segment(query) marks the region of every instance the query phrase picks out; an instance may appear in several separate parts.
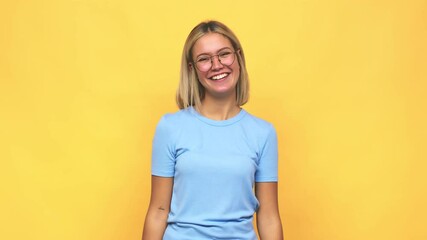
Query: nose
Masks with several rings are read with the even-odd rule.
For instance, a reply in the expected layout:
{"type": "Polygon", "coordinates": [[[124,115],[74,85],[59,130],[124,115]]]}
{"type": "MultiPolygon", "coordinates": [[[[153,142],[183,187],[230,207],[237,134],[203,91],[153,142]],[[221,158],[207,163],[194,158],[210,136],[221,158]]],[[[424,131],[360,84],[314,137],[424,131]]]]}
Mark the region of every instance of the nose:
{"type": "Polygon", "coordinates": [[[219,61],[219,57],[217,54],[216,56],[212,56],[211,61],[212,66],[211,69],[213,70],[217,69],[221,69],[223,66],[220,60],[219,61]]]}

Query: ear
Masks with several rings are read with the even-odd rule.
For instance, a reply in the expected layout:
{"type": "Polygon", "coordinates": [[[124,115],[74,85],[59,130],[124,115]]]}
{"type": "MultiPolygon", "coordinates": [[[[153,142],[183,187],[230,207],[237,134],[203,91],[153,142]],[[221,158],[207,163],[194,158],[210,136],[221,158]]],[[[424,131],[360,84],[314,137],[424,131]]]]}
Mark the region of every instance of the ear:
{"type": "Polygon", "coordinates": [[[193,67],[193,65],[194,64],[190,63],[188,65],[188,70],[191,71],[192,71],[193,67]]]}

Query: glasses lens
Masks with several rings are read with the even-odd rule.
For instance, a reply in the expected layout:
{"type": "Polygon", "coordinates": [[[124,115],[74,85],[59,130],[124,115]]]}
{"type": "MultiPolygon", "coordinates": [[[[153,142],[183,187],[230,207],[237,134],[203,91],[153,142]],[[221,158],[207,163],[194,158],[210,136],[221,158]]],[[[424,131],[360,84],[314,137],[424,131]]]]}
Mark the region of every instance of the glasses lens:
{"type": "Polygon", "coordinates": [[[196,61],[196,65],[199,70],[203,72],[208,71],[211,67],[212,63],[211,62],[211,57],[209,56],[200,56],[196,61]]]}
{"type": "Polygon", "coordinates": [[[231,51],[229,49],[218,54],[218,57],[222,65],[230,66],[234,62],[234,58],[235,54],[231,51]]]}

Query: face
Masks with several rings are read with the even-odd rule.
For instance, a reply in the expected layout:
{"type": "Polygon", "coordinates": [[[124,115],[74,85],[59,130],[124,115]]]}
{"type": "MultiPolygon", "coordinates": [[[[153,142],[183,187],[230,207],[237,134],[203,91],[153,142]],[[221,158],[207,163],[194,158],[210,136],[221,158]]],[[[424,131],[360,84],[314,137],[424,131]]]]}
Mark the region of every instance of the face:
{"type": "Polygon", "coordinates": [[[236,92],[236,85],[238,81],[240,73],[240,69],[237,57],[234,53],[236,51],[233,47],[229,39],[222,35],[217,33],[208,33],[196,41],[193,47],[193,61],[197,64],[198,61],[199,63],[198,67],[195,66],[191,69],[196,70],[199,81],[205,89],[205,97],[216,97],[214,98],[235,96],[236,92]],[[199,64],[204,62],[209,64],[211,62],[211,68],[205,69],[201,68],[199,64]],[[227,66],[227,59],[231,56],[226,54],[231,54],[234,61],[231,65],[227,66]]]}

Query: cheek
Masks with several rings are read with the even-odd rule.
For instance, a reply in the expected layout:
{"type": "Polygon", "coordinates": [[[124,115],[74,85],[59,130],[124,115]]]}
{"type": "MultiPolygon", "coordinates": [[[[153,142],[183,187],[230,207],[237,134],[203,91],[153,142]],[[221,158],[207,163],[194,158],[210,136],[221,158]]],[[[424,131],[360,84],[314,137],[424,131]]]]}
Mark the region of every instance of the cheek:
{"type": "Polygon", "coordinates": [[[240,77],[240,67],[238,63],[237,63],[234,68],[234,71],[237,79],[241,78],[240,77]]]}
{"type": "Polygon", "coordinates": [[[231,66],[232,66],[234,70],[239,71],[240,71],[240,66],[238,57],[236,55],[237,60],[236,58],[235,60],[231,66]]]}
{"type": "Polygon", "coordinates": [[[198,71],[196,71],[196,76],[199,82],[200,82],[201,79],[204,79],[204,74],[198,71]]]}
{"type": "Polygon", "coordinates": [[[201,73],[198,71],[196,71],[197,82],[198,81],[204,88],[207,80],[206,79],[206,75],[202,73],[201,73]]]}

